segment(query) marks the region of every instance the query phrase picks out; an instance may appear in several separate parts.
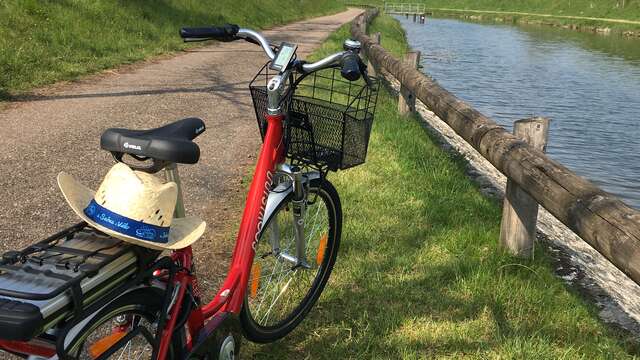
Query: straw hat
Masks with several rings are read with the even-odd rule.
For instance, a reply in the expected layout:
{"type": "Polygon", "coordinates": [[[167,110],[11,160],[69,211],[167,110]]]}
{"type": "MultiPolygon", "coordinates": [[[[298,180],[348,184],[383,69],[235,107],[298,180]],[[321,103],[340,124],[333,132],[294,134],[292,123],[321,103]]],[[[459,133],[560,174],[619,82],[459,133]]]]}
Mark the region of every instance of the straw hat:
{"type": "Polygon", "coordinates": [[[177,199],[177,185],[173,182],[164,183],[156,177],[147,173],[133,170],[123,163],[118,163],[109,170],[97,192],[90,190],[69,174],[62,172],[57,176],[58,184],[66,200],[77,215],[93,227],[107,234],[133,244],[155,249],[181,249],[194,243],[204,232],[206,226],[205,222],[196,217],[172,218],[177,199]]]}

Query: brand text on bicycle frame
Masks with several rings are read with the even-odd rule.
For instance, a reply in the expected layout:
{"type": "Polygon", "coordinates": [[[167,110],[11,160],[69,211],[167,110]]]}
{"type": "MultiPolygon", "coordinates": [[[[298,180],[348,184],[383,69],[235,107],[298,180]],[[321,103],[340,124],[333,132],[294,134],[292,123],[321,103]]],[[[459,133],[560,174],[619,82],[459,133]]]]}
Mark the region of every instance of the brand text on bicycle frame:
{"type": "Polygon", "coordinates": [[[252,245],[253,250],[256,251],[257,244],[258,242],[259,236],[262,230],[264,219],[264,213],[266,208],[266,204],[268,199],[268,194],[271,188],[273,181],[273,175],[271,171],[267,171],[266,176],[267,179],[264,185],[262,200],[259,213],[258,220],[257,228],[252,245]]]}

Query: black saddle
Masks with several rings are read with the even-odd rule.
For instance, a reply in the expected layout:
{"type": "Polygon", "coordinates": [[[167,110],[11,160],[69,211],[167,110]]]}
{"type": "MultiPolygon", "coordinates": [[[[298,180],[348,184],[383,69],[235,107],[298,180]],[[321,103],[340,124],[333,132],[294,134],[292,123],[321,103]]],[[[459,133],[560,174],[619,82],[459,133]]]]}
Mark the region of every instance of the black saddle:
{"type": "Polygon", "coordinates": [[[109,128],[101,135],[101,148],[111,152],[118,161],[122,160],[123,154],[128,154],[139,160],[151,159],[166,163],[196,164],[199,159],[200,153],[198,145],[192,140],[205,131],[205,124],[200,118],[186,118],[155,129],[145,130],[133,130],[117,128],[109,128]]]}

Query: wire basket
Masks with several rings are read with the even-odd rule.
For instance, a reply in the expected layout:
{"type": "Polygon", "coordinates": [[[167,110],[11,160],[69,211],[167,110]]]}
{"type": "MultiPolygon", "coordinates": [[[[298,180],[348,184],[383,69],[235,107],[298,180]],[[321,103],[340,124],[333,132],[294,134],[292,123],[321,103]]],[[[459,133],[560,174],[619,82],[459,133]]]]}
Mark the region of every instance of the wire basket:
{"type": "MultiPolygon", "coordinates": [[[[315,167],[334,171],[347,169],[365,162],[370,134],[374,117],[379,84],[377,79],[371,78],[371,88],[362,79],[352,82],[343,79],[339,69],[331,68],[318,71],[306,76],[288,79],[281,105],[288,112],[285,120],[284,139],[287,155],[292,161],[315,167]]],[[[266,64],[251,83],[250,87],[259,127],[263,139],[266,132],[266,117],[267,97],[266,84],[275,73],[266,64]]]]}

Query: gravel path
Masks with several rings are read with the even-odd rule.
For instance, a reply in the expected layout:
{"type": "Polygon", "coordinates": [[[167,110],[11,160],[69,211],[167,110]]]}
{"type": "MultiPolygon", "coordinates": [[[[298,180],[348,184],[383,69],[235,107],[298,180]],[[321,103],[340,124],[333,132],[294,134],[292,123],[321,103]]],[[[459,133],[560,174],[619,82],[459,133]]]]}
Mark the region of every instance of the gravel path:
{"type": "MultiPolygon", "coordinates": [[[[239,221],[246,188],[242,181],[254,163],[259,149],[260,139],[247,85],[267,59],[259,47],[245,42],[221,43],[110,71],[75,82],[51,86],[10,104],[0,111],[0,171],[4,174],[0,180],[0,251],[23,247],[79,220],[66,204],[56,185],[56,175],[63,170],[77,176],[86,184],[95,189],[113,161],[108,153],[99,149],[99,136],[106,127],[123,127],[137,129],[153,128],[181,118],[194,116],[203,118],[208,130],[197,139],[202,154],[198,165],[181,167],[187,212],[201,216],[209,224],[205,236],[195,246],[202,286],[210,295],[226,269],[234,238],[229,238],[239,221]]],[[[299,44],[298,54],[304,56],[319,46],[330,33],[359,14],[361,9],[350,9],[342,13],[294,23],[263,32],[273,42],[287,41],[299,44]]]]}

